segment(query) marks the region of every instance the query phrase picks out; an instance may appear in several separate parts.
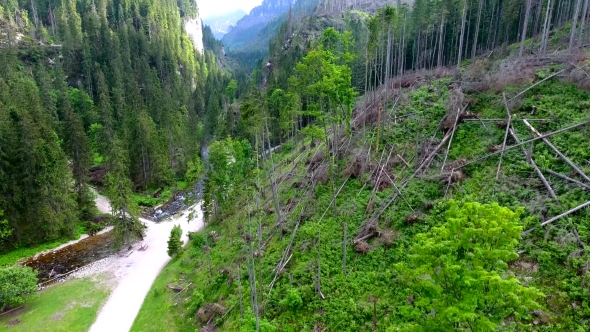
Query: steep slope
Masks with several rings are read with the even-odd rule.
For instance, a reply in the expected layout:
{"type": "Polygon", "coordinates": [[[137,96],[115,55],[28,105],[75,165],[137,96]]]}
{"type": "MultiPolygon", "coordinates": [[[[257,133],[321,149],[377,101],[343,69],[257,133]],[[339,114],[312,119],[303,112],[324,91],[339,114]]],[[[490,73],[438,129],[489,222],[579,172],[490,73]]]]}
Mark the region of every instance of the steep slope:
{"type": "Polygon", "coordinates": [[[228,32],[232,30],[238,21],[248,14],[241,9],[236,10],[236,11],[228,13],[222,15],[212,16],[203,19],[203,23],[211,28],[214,35],[218,40],[222,40],[222,39],[228,32]]]}
{"type": "Polygon", "coordinates": [[[587,41],[590,35],[578,19],[587,20],[588,12],[576,6],[582,1],[539,3],[523,0],[499,7],[499,2],[476,1],[477,6],[466,7],[466,2],[419,1],[398,11],[386,6],[372,15],[352,10],[336,16],[327,6],[316,9],[328,15],[308,17],[302,31],[284,23],[271,44],[271,59],[255,69],[249,86],[238,102],[229,101],[223,121],[228,129],[211,146],[203,206],[207,221],[207,231],[192,235],[192,246],[160,276],[150,294],[154,299],[139,312],[145,322],[175,322],[170,330],[243,331],[574,331],[587,329],[590,268],[588,254],[590,190],[589,110],[590,106],[587,41]],[[176,294],[165,289],[166,284],[180,284],[192,293],[179,301],[176,294]],[[171,310],[153,311],[168,306],[171,310]]]}
{"type": "MultiPolygon", "coordinates": [[[[538,227],[539,223],[564,211],[553,201],[533,168],[518,147],[505,152],[499,179],[495,180],[499,155],[477,161],[501,148],[505,130],[505,111],[500,91],[505,90],[511,98],[531,85],[519,79],[520,69],[513,69],[515,75],[511,85],[463,91],[468,113],[477,114],[477,119],[466,118],[459,123],[449,150],[443,140],[449,133],[436,128],[441,119],[455,117],[449,110],[456,106],[455,76],[432,72],[406,78],[413,86],[396,92],[398,123],[384,122],[380,147],[376,147],[379,128],[375,109],[363,117],[364,104],[359,105],[355,114],[358,118],[352,136],[339,136],[340,151],[332,185],[325,145],[305,140],[284,142],[281,152],[273,155],[274,173],[270,163],[260,171],[263,194],[231,187],[236,193],[230,202],[225,203],[218,218],[208,222],[206,232],[195,236],[188,250],[161,275],[149,295],[151,309],[179,300],[165,288],[168,283],[188,286],[192,296],[184,295],[184,303],[158,315],[143,310],[137,318],[150,323],[176,322],[172,330],[205,325],[210,317],[224,318],[216,327],[221,331],[255,331],[254,314],[256,305],[251,294],[256,293],[261,309],[259,325],[279,331],[307,331],[315,328],[331,331],[357,331],[377,326],[377,330],[397,329],[432,312],[427,303],[418,302],[420,292],[413,294],[400,264],[410,264],[408,255],[417,236],[444,225],[453,202],[497,203],[519,213],[517,227],[522,231],[538,227]],[[282,226],[277,223],[271,183],[263,180],[267,175],[278,181],[279,205],[285,220],[282,226]],[[442,147],[429,168],[406,184],[407,180],[436,147],[442,147]],[[245,319],[240,318],[241,297],[245,319]]],[[[548,300],[540,300],[538,309],[528,311],[515,322],[509,316],[504,323],[517,329],[546,331],[583,329],[590,318],[580,307],[586,303],[587,254],[582,253],[570,224],[576,225],[580,237],[587,240],[588,212],[584,211],[552,228],[540,228],[522,238],[517,248],[519,258],[511,261],[506,274],[516,276],[522,284],[541,290],[548,300]]],[[[535,138],[521,119],[527,119],[543,134],[588,121],[589,94],[571,84],[554,78],[528,91],[520,101],[508,104],[514,119],[515,135],[522,141],[535,138]]],[[[588,149],[574,147],[577,141],[587,141],[589,127],[579,127],[552,137],[551,141],[588,175],[590,170],[588,149]]],[[[584,187],[545,173],[565,211],[590,200],[590,196],[584,187]]],[[[567,175],[571,169],[539,141],[535,142],[533,158],[543,167],[567,175]]],[[[536,68],[532,83],[536,83],[565,67],[554,64],[536,68]]],[[[507,146],[515,146],[518,141],[509,137],[507,146]]],[[[575,70],[567,72],[569,77],[583,74],[575,70]]],[[[505,296],[509,290],[504,290],[495,296],[505,296]]]]}

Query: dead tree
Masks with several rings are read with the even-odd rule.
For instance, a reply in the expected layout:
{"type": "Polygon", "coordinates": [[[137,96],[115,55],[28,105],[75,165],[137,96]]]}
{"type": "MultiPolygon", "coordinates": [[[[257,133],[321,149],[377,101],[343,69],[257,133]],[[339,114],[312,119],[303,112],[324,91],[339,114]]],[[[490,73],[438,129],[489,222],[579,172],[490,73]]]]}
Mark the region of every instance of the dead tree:
{"type": "Polygon", "coordinates": [[[251,281],[251,301],[253,308],[252,308],[255,315],[256,325],[256,331],[259,331],[259,314],[258,297],[256,287],[256,275],[255,262],[253,254],[252,238],[251,223],[251,218],[250,213],[249,206],[247,206],[248,222],[248,235],[249,255],[249,259],[251,263],[251,273],[249,273],[249,277],[251,281]]]}
{"type": "Polygon", "coordinates": [[[526,38],[530,13],[531,7],[531,0],[527,0],[526,6],[525,15],[522,32],[521,33],[521,40],[519,52],[519,57],[523,57],[524,46],[526,38]]]}
{"type": "MultiPolygon", "coordinates": [[[[543,142],[549,146],[553,151],[571,167],[585,180],[589,183],[590,183],[590,178],[580,169],[568,158],[555,147],[547,138],[542,138],[543,142]]],[[[523,120],[524,124],[538,137],[539,137],[543,135],[533,127],[527,120],[523,120]]]]}
{"type": "Polygon", "coordinates": [[[577,0],[573,18],[572,28],[571,29],[569,43],[568,47],[568,51],[571,52],[573,48],[574,44],[575,36],[577,30],[577,26],[578,18],[580,10],[581,0],[577,0]]]}
{"type": "Polygon", "coordinates": [[[562,179],[576,184],[582,187],[587,190],[590,190],[590,186],[579,181],[569,177],[565,175],[554,171],[549,169],[545,170],[550,174],[562,179]]]}
{"type": "Polygon", "coordinates": [[[238,287],[240,306],[240,316],[243,320],[244,314],[243,303],[242,292],[241,273],[241,266],[239,263],[237,272],[238,276],[238,287]]]}
{"type": "Polygon", "coordinates": [[[459,43],[458,58],[457,69],[460,70],[461,66],[462,57],[463,45],[465,33],[466,18],[467,6],[467,0],[463,0],[463,5],[464,3],[462,14],[462,21],[460,39],[459,43]]]}
{"type": "MultiPolygon", "coordinates": [[[[557,204],[561,207],[561,203],[560,203],[558,198],[553,189],[542,173],[540,169],[532,158],[532,157],[524,148],[521,144],[521,149],[523,153],[527,158],[527,162],[531,165],[548,191],[551,197],[555,200],[557,204]]],[[[520,144],[520,141],[516,135],[514,130],[511,126],[510,133],[516,142],[520,144]]]]}
{"type": "Polygon", "coordinates": [[[505,148],[506,148],[506,143],[510,127],[511,127],[511,122],[512,118],[511,113],[509,109],[508,103],[507,103],[505,94],[503,94],[503,99],[504,103],[507,113],[507,124],[504,139],[501,150],[500,158],[497,170],[496,176],[496,180],[498,180],[502,162],[503,157],[505,148]]]}
{"type": "Polygon", "coordinates": [[[345,221],[343,224],[343,273],[345,276],[347,272],[346,268],[347,250],[347,224],[345,221]]]}
{"type": "Polygon", "coordinates": [[[588,0],[585,0],[582,12],[582,16],[581,21],[580,30],[578,38],[578,45],[582,46],[582,37],[584,30],[587,13],[588,7],[588,0]]]}
{"type": "MultiPolygon", "coordinates": [[[[527,156],[527,161],[535,170],[540,179],[547,189],[551,196],[562,211],[565,210],[564,209],[554,191],[544,176],[541,171],[532,158],[532,151],[527,153],[521,144],[521,149],[523,153],[527,156]]],[[[568,222],[571,224],[573,232],[577,240],[578,244],[582,247],[585,247],[575,227],[568,218],[568,222]]],[[[516,135],[513,128],[511,128],[510,131],[511,134],[517,143],[520,143],[520,141],[516,135]]]]}
{"type": "Polygon", "coordinates": [[[551,4],[551,0],[548,0],[548,2],[543,29],[542,39],[540,49],[540,54],[543,55],[546,53],[547,43],[548,43],[549,35],[553,13],[553,7],[551,4]]]}
{"type": "MultiPolygon", "coordinates": [[[[590,201],[571,209],[561,214],[546,221],[540,224],[542,225],[539,226],[545,226],[554,222],[555,221],[560,219],[586,207],[590,206],[590,201]]],[[[523,232],[524,233],[521,234],[526,235],[530,233],[536,229],[537,228],[533,228],[523,232]]]]}

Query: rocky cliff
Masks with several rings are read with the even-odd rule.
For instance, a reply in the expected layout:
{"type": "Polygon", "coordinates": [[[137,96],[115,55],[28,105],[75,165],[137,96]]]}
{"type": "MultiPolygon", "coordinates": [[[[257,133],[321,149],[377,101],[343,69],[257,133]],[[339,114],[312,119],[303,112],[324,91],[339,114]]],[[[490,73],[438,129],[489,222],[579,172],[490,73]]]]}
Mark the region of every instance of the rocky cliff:
{"type": "MultiPolygon", "coordinates": [[[[197,13],[194,18],[189,17],[185,19],[184,27],[186,32],[191,40],[196,51],[203,54],[204,50],[203,39],[202,22],[197,10],[197,13]]],[[[197,5],[198,8],[198,2],[197,5]]]]}

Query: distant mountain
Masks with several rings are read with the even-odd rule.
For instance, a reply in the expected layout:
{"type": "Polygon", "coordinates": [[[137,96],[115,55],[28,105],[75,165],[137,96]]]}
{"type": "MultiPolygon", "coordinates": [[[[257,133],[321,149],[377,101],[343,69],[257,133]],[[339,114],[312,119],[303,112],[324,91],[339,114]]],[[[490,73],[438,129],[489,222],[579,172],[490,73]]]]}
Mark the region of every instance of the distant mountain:
{"type": "Polygon", "coordinates": [[[254,8],[249,14],[238,21],[234,28],[225,35],[222,40],[225,46],[231,50],[242,48],[247,45],[258,36],[258,34],[269,22],[287,12],[297,1],[295,0],[264,0],[260,6],[254,8]]]}
{"type": "Polygon", "coordinates": [[[220,15],[212,16],[203,19],[203,23],[210,27],[216,39],[221,40],[234,26],[240,19],[247,15],[245,11],[241,9],[236,10],[236,11],[220,15]]]}

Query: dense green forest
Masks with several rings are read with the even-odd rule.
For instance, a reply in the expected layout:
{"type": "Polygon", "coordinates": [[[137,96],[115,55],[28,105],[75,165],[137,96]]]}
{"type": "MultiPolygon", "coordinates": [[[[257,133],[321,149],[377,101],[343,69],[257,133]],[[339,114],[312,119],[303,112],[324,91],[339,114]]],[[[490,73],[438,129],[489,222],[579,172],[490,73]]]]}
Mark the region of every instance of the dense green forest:
{"type": "Polygon", "coordinates": [[[326,1],[322,1],[309,16],[288,17],[269,44],[269,57],[257,65],[248,81],[237,81],[237,89],[228,88],[221,135],[211,144],[203,204],[207,230],[191,234],[192,242],[158,277],[134,324],[133,331],[159,330],[242,331],[587,331],[590,321],[588,296],[589,256],[585,250],[588,240],[590,194],[588,132],[589,85],[587,39],[588,1],[505,1],[417,0],[409,4],[398,0],[394,6],[378,6],[380,1],[326,1]],[[172,293],[166,286],[177,285],[184,293],[172,293]]]}
{"type": "Polygon", "coordinates": [[[199,155],[202,141],[215,132],[216,120],[222,108],[222,93],[229,80],[228,76],[217,64],[212,36],[205,36],[210,48],[203,54],[197,53],[183,29],[183,20],[196,14],[197,9],[194,1],[104,1],[49,1],[43,0],[23,1],[1,0],[0,5],[0,208],[7,223],[2,224],[1,251],[74,235],[78,222],[90,220],[94,214],[93,199],[87,187],[90,167],[97,166],[103,171],[98,180],[100,186],[107,171],[107,184],[119,211],[136,211],[132,193],[174,185],[177,179],[182,179],[190,166],[199,155]]]}

